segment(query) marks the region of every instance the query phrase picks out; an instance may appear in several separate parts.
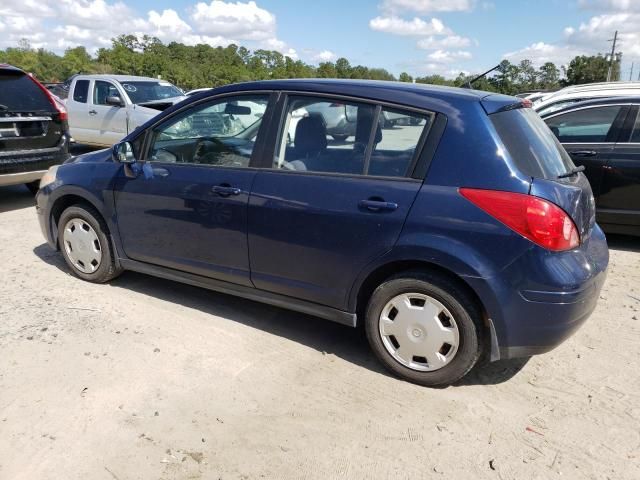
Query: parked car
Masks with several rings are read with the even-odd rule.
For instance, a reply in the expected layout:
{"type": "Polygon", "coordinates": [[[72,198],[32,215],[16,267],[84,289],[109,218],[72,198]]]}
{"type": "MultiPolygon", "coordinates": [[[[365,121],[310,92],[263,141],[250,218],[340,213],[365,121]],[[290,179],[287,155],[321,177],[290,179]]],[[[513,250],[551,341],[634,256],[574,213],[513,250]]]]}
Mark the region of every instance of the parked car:
{"type": "Polygon", "coordinates": [[[67,113],[62,102],[58,100],[41,84],[34,78],[18,68],[5,64],[0,64],[0,186],[19,184],[25,184],[33,192],[37,191],[40,179],[50,166],[61,163],[69,158],[68,148],[69,144],[67,113]]]}
{"type": "Polygon", "coordinates": [[[640,82],[609,82],[607,83],[599,83],[579,85],[567,87],[547,96],[545,96],[535,102],[533,108],[541,115],[547,115],[562,108],[578,102],[596,98],[611,97],[620,97],[640,94],[640,82]]]}
{"type": "Polygon", "coordinates": [[[517,98],[477,91],[424,85],[345,80],[281,80],[228,85],[169,108],[109,150],[86,154],[49,171],[36,198],[39,223],[50,246],[60,250],[71,272],[93,283],[109,281],[124,270],[133,270],[311,314],[354,327],[363,323],[373,352],[390,371],[407,380],[429,386],[451,384],[465,375],[485,351],[492,360],[546,353],[572,334],[594,310],[606,273],[609,255],[604,234],[594,221],[595,209],[591,187],[538,115],[517,98]],[[340,102],[352,110],[357,122],[353,143],[329,142],[327,127],[319,116],[311,114],[299,119],[292,140],[286,133],[294,113],[340,102]],[[220,133],[197,128],[199,116],[214,111],[227,118],[251,114],[250,107],[236,107],[241,100],[265,105],[265,114],[249,127],[220,133]],[[422,128],[379,129],[379,117],[386,109],[419,119],[422,128]]]}
{"type": "Polygon", "coordinates": [[[576,164],[585,167],[585,173],[590,182],[595,197],[598,222],[606,232],[636,235],[640,235],[640,118],[639,114],[640,97],[616,97],[593,100],[576,103],[542,117],[576,164]]]}
{"type": "Polygon", "coordinates": [[[66,102],[69,118],[70,131],[74,141],[85,144],[100,146],[111,146],[161,111],[186,98],[181,90],[168,82],[152,78],[118,75],[84,75],[80,74],[73,77],[68,88],[69,92],[66,102]]]}

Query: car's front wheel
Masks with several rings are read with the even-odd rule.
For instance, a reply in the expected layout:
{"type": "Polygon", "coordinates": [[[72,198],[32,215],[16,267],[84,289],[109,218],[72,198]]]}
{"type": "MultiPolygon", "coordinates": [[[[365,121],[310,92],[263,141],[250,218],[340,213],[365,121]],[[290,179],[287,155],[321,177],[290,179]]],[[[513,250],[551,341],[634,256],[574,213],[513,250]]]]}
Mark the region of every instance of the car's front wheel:
{"type": "Polygon", "coordinates": [[[58,224],[58,231],[59,245],[66,262],[75,275],[85,280],[97,283],[103,283],[112,279],[121,273],[115,262],[114,253],[108,237],[108,230],[103,220],[97,211],[91,206],[82,204],[69,207],[61,215],[58,224]]]}
{"type": "Polygon", "coordinates": [[[388,279],[374,291],[367,307],[365,325],[369,342],[378,359],[391,371],[402,378],[415,383],[427,386],[443,386],[452,384],[461,378],[474,366],[481,354],[481,315],[471,296],[454,281],[445,276],[423,272],[409,272],[388,279]]]}

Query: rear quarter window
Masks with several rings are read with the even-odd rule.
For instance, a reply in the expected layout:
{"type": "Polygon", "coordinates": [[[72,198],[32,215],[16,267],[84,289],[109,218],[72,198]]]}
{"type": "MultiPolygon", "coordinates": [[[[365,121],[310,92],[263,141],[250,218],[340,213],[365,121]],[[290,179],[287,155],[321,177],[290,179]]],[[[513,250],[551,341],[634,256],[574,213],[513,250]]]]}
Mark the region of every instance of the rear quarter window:
{"type": "Polygon", "coordinates": [[[548,127],[535,111],[529,108],[520,108],[490,115],[491,120],[516,168],[521,172],[528,176],[547,179],[556,178],[560,175],[566,173],[575,167],[569,156],[548,127]]]}
{"type": "Polygon", "coordinates": [[[52,111],[53,107],[45,93],[25,74],[21,72],[7,71],[0,70],[0,111],[19,112],[44,111],[52,111]]]}

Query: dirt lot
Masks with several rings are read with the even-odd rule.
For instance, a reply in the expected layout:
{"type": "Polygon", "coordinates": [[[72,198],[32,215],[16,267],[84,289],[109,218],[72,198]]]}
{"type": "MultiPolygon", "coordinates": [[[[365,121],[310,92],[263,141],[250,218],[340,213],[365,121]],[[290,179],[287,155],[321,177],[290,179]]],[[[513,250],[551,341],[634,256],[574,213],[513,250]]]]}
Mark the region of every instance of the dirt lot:
{"type": "Polygon", "coordinates": [[[0,201],[0,479],[200,479],[312,478],[587,479],[639,479],[640,471],[640,240],[620,237],[611,239],[611,269],[597,312],[575,336],[552,353],[523,362],[498,362],[473,373],[463,384],[433,391],[393,379],[380,369],[359,332],[329,322],[171,282],[128,273],[106,286],[82,282],[69,274],[60,255],[47,247],[41,236],[29,193],[21,188],[1,188],[0,201]]]}

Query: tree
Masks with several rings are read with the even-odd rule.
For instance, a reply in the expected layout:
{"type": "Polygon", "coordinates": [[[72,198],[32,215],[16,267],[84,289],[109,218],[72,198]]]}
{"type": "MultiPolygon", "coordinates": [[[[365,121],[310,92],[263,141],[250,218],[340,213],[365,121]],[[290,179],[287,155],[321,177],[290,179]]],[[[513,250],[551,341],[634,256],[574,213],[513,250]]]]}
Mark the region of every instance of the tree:
{"type": "Polygon", "coordinates": [[[399,81],[402,82],[412,83],[413,81],[413,77],[406,72],[401,72],[399,76],[399,81]]]}
{"type": "Polygon", "coordinates": [[[560,76],[560,72],[556,65],[551,62],[547,62],[539,68],[538,78],[539,80],[539,87],[546,90],[550,90],[558,88],[560,76]]]}
{"type": "Polygon", "coordinates": [[[538,76],[535,68],[530,60],[524,58],[517,67],[518,90],[521,91],[532,90],[537,88],[538,76]]]}
{"type": "Polygon", "coordinates": [[[336,72],[338,78],[351,78],[351,67],[349,62],[346,58],[342,57],[336,60],[335,65],[336,72]]]}
{"type": "MultiPolygon", "coordinates": [[[[570,63],[566,71],[566,85],[572,85],[606,81],[609,63],[601,54],[594,56],[576,56],[570,63]]],[[[619,72],[619,63],[617,66],[617,72],[619,72]]]]}

